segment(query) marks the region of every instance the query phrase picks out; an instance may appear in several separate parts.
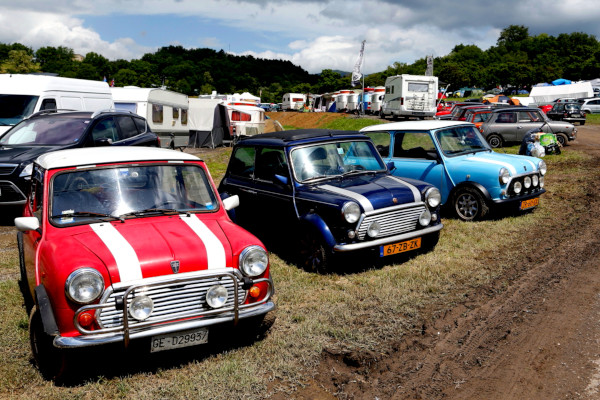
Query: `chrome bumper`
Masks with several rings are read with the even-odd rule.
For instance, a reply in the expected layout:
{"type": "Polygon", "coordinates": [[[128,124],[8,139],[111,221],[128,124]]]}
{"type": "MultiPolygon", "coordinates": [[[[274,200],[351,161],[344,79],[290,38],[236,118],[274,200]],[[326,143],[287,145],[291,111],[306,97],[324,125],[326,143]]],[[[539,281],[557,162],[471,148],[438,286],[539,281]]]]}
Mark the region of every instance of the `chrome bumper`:
{"type": "Polygon", "coordinates": [[[371,248],[382,245],[389,244],[400,241],[406,240],[440,231],[443,227],[442,223],[438,224],[438,225],[420,230],[413,231],[398,235],[383,238],[375,240],[365,241],[357,243],[337,245],[333,247],[333,252],[345,252],[371,248]]]}

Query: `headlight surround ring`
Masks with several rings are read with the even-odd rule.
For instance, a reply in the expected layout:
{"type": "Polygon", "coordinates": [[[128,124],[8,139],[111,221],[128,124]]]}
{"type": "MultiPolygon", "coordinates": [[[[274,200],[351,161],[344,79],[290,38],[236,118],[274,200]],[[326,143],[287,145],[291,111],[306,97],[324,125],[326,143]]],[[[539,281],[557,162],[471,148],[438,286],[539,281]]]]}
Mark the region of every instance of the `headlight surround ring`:
{"type": "Polygon", "coordinates": [[[342,213],[346,222],[351,223],[356,223],[359,219],[361,215],[361,210],[359,205],[355,202],[349,201],[344,204],[342,208],[342,213]]]}
{"type": "Polygon", "coordinates": [[[268,266],[269,261],[267,252],[261,247],[257,245],[253,245],[245,248],[240,255],[238,264],[241,272],[250,277],[255,277],[264,273],[268,266]]]}
{"type": "Polygon", "coordinates": [[[543,177],[545,175],[547,171],[547,167],[545,161],[541,160],[540,160],[538,164],[538,170],[543,177]]]}
{"type": "Polygon", "coordinates": [[[507,168],[502,167],[499,171],[499,181],[501,185],[504,185],[508,183],[510,179],[510,173],[507,168]]]}
{"type": "Polygon", "coordinates": [[[105,289],[104,280],[100,272],[95,269],[85,267],[73,271],[68,277],[65,282],[65,293],[68,299],[78,304],[89,304],[95,301],[101,296],[105,289]]]}
{"type": "Polygon", "coordinates": [[[441,195],[440,191],[436,188],[434,187],[430,187],[425,193],[425,201],[429,208],[434,209],[440,205],[441,201],[441,195]]]}

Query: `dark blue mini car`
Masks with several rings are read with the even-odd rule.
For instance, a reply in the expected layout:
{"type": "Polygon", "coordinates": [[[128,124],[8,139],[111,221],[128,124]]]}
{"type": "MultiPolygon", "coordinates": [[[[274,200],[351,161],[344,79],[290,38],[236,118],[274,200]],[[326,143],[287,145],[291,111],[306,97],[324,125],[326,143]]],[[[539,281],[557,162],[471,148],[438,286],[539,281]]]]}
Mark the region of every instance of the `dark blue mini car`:
{"type": "Polygon", "coordinates": [[[369,138],[357,132],[313,129],[267,133],[242,140],[235,145],[226,173],[218,189],[224,197],[235,195],[240,196],[240,205],[235,211],[235,221],[260,237],[267,235],[283,238],[289,248],[297,249],[305,268],[312,271],[324,271],[336,254],[367,250],[375,251],[382,257],[423,248],[433,248],[437,242],[442,225],[439,215],[440,191],[432,185],[417,180],[392,176],[369,138]]]}

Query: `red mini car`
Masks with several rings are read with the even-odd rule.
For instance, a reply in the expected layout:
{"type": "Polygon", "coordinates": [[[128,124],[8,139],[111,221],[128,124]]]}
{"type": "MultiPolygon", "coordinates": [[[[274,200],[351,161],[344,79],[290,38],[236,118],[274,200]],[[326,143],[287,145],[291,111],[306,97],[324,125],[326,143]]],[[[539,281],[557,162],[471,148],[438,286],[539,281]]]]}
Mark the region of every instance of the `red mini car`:
{"type": "Polygon", "coordinates": [[[16,218],[21,274],[21,285],[26,305],[31,309],[29,326],[33,356],[45,378],[59,379],[69,375],[71,363],[78,365],[71,357],[70,349],[118,342],[127,347],[133,340],[153,352],[207,343],[213,329],[227,328],[240,322],[254,327],[259,326],[265,314],[274,309],[272,280],[270,276],[268,255],[262,243],[254,236],[231,221],[226,212],[240,202],[236,196],[220,200],[205,163],[191,154],[158,148],[110,148],[106,147],[57,151],[40,156],[34,164],[29,197],[23,217],[16,218]]]}

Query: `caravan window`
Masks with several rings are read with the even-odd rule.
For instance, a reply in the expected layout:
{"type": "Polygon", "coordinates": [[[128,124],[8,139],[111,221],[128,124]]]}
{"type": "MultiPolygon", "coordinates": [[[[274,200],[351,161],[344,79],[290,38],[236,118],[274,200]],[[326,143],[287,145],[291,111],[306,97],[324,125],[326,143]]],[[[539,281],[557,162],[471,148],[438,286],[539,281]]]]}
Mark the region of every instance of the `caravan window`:
{"type": "Polygon", "coordinates": [[[251,121],[251,115],[238,111],[232,111],[232,115],[231,120],[234,121],[251,121]]]}
{"type": "Polygon", "coordinates": [[[129,111],[127,112],[137,113],[137,104],[135,103],[116,103],[115,101],[114,105],[116,110],[129,111]]]}
{"type": "Polygon", "coordinates": [[[187,125],[188,119],[188,110],[186,109],[182,109],[181,112],[181,124],[183,125],[187,125]]]}
{"type": "Polygon", "coordinates": [[[426,82],[408,82],[408,91],[415,92],[428,92],[429,86],[430,85],[426,82]]]}
{"type": "Polygon", "coordinates": [[[176,107],[172,108],[172,117],[174,120],[178,120],[179,118],[179,108],[174,108],[176,107]]]}
{"type": "Polygon", "coordinates": [[[152,104],[152,121],[155,123],[163,123],[163,106],[161,105],[156,104],[152,104]]]}

